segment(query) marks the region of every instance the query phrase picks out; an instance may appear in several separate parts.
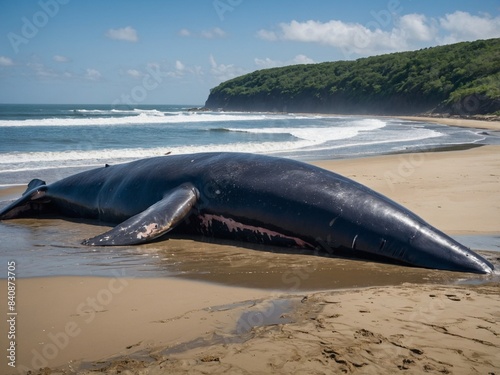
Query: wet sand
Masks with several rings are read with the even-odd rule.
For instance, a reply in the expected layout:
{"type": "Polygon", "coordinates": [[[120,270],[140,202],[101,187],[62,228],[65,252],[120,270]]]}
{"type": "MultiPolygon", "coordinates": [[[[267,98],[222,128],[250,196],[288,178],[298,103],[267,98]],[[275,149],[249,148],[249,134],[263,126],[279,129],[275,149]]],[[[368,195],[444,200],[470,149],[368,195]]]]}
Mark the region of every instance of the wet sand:
{"type": "Polygon", "coordinates": [[[400,118],[405,120],[414,121],[432,122],[440,124],[447,125],[462,127],[484,129],[496,131],[500,131],[500,121],[484,121],[475,119],[455,118],[436,117],[408,116],[401,116],[400,118]]]}
{"type": "MultiPolygon", "coordinates": [[[[130,278],[118,269],[107,278],[75,277],[48,277],[17,280],[16,369],[1,364],[0,372],[8,373],[48,366],[44,373],[71,373],[77,369],[82,373],[118,373],[128,368],[133,374],[186,373],[398,373],[405,369],[410,373],[495,373],[500,366],[500,286],[498,275],[482,276],[418,269],[358,261],[292,254],[264,248],[243,248],[233,243],[206,243],[192,239],[174,239],[140,248],[146,255],[155,254],[166,271],[165,278],[130,278]]],[[[500,146],[486,146],[463,151],[394,155],[368,158],[314,163],[357,180],[394,199],[449,234],[488,234],[500,232],[500,146]]],[[[1,229],[26,231],[26,245],[41,246],[49,239],[52,246],[77,246],[78,240],[103,231],[104,227],[52,219],[47,222],[18,220],[1,229]]],[[[2,238],[3,246],[15,246],[19,239],[2,238]]],[[[483,253],[499,267],[498,253],[483,253]]],[[[5,330],[0,337],[1,348],[9,348],[5,330]]],[[[0,300],[1,311],[7,310],[6,294],[0,300]]],[[[0,280],[1,290],[6,291],[6,280],[0,280]]]]}
{"type": "MultiPolygon", "coordinates": [[[[131,374],[274,373],[280,374],[301,373],[329,374],[334,373],[400,373],[402,369],[414,373],[482,374],[495,373],[500,365],[500,306],[499,284],[475,286],[443,286],[406,284],[396,287],[391,286],[297,294],[221,286],[174,279],[78,278],[45,278],[41,279],[23,279],[18,282],[19,297],[17,321],[17,370],[26,372],[34,368],[44,368],[37,374],[96,374],[100,373],[117,374],[129,369],[131,374]]],[[[2,365],[2,373],[17,373],[7,369],[2,365]]]]}

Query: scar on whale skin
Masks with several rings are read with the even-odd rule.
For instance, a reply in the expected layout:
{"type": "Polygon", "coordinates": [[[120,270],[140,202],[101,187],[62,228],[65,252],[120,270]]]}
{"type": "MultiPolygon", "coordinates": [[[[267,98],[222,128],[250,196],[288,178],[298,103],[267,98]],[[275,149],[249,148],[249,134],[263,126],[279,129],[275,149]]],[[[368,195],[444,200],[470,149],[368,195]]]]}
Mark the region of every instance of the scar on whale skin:
{"type": "Polygon", "coordinates": [[[212,225],[214,221],[225,224],[230,232],[234,232],[246,230],[259,234],[263,236],[267,235],[271,239],[272,237],[276,237],[288,240],[295,242],[296,246],[300,248],[314,248],[314,246],[300,239],[300,238],[288,236],[281,233],[264,228],[245,224],[238,222],[231,218],[227,218],[220,215],[204,214],[199,216],[199,218],[203,227],[208,230],[212,225]]]}
{"type": "Polygon", "coordinates": [[[159,225],[156,223],[151,223],[153,224],[146,225],[145,224],[144,229],[142,232],[138,232],[137,234],[137,238],[140,239],[146,238],[150,236],[154,231],[158,229],[159,225]]]}

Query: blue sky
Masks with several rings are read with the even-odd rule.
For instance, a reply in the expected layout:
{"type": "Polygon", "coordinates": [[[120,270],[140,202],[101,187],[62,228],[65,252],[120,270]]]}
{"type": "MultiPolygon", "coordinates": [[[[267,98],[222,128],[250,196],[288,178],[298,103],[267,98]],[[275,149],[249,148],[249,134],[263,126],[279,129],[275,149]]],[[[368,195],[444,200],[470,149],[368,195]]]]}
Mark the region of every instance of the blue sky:
{"type": "Polygon", "coordinates": [[[368,0],[359,1],[309,0],[305,1],[277,0],[146,0],[142,1],[112,0],[42,0],[36,1],[0,0],[0,103],[163,104],[203,104],[212,88],[224,80],[259,69],[292,64],[343,60],[398,51],[410,50],[462,41],[500,37],[500,0],[465,1],[368,0]]]}

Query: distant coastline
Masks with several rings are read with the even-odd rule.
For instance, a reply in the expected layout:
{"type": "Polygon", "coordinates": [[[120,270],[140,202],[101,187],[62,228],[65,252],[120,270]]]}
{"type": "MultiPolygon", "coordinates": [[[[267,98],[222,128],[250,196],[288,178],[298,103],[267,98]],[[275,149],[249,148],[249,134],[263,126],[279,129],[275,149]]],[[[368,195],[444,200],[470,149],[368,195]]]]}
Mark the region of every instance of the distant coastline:
{"type": "MultiPolygon", "coordinates": [[[[294,112],[292,113],[308,116],[329,116],[336,115],[346,117],[352,116],[357,117],[384,118],[396,118],[411,121],[422,121],[446,125],[469,128],[476,128],[496,131],[500,131],[500,115],[488,115],[462,116],[456,115],[452,116],[445,114],[427,114],[427,113],[412,115],[398,115],[362,114],[340,114],[308,112],[303,113],[299,112],[294,112]]],[[[194,107],[187,110],[190,112],[207,112],[212,111],[212,109],[205,107],[194,107]]],[[[264,113],[281,114],[285,112],[264,112],[264,113]]],[[[244,111],[251,113],[262,113],[261,111],[244,111]]],[[[229,110],[229,111],[219,110],[221,112],[234,112],[229,110]]]]}
{"type": "Polygon", "coordinates": [[[418,116],[463,118],[476,120],[497,121],[500,117],[500,66],[495,62],[500,60],[500,38],[470,42],[465,42],[413,51],[362,58],[354,61],[342,61],[296,65],[260,70],[223,82],[211,90],[203,109],[229,111],[295,113],[321,113],[345,115],[382,116],[418,116]]]}

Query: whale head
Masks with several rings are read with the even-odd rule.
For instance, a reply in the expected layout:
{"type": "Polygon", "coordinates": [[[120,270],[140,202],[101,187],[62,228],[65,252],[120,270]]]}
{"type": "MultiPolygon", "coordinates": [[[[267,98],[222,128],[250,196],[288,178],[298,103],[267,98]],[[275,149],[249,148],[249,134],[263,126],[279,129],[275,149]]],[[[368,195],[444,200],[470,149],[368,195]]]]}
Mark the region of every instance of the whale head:
{"type": "Polygon", "coordinates": [[[480,255],[474,252],[440,231],[430,226],[424,226],[419,229],[414,237],[409,242],[409,247],[410,251],[406,254],[406,258],[411,262],[421,262],[424,267],[434,268],[462,272],[466,272],[486,274],[493,272],[494,266],[487,260],[480,255]],[[414,259],[418,256],[419,259],[414,259]]]}
{"type": "Polygon", "coordinates": [[[328,244],[332,247],[343,248],[354,257],[363,257],[366,253],[381,259],[389,259],[396,262],[419,267],[452,271],[488,274],[493,272],[494,266],[486,259],[448,236],[406,209],[388,200],[371,205],[371,210],[365,212],[365,216],[354,216],[345,221],[337,220],[333,229],[337,231],[331,235],[335,242],[328,244]]]}

